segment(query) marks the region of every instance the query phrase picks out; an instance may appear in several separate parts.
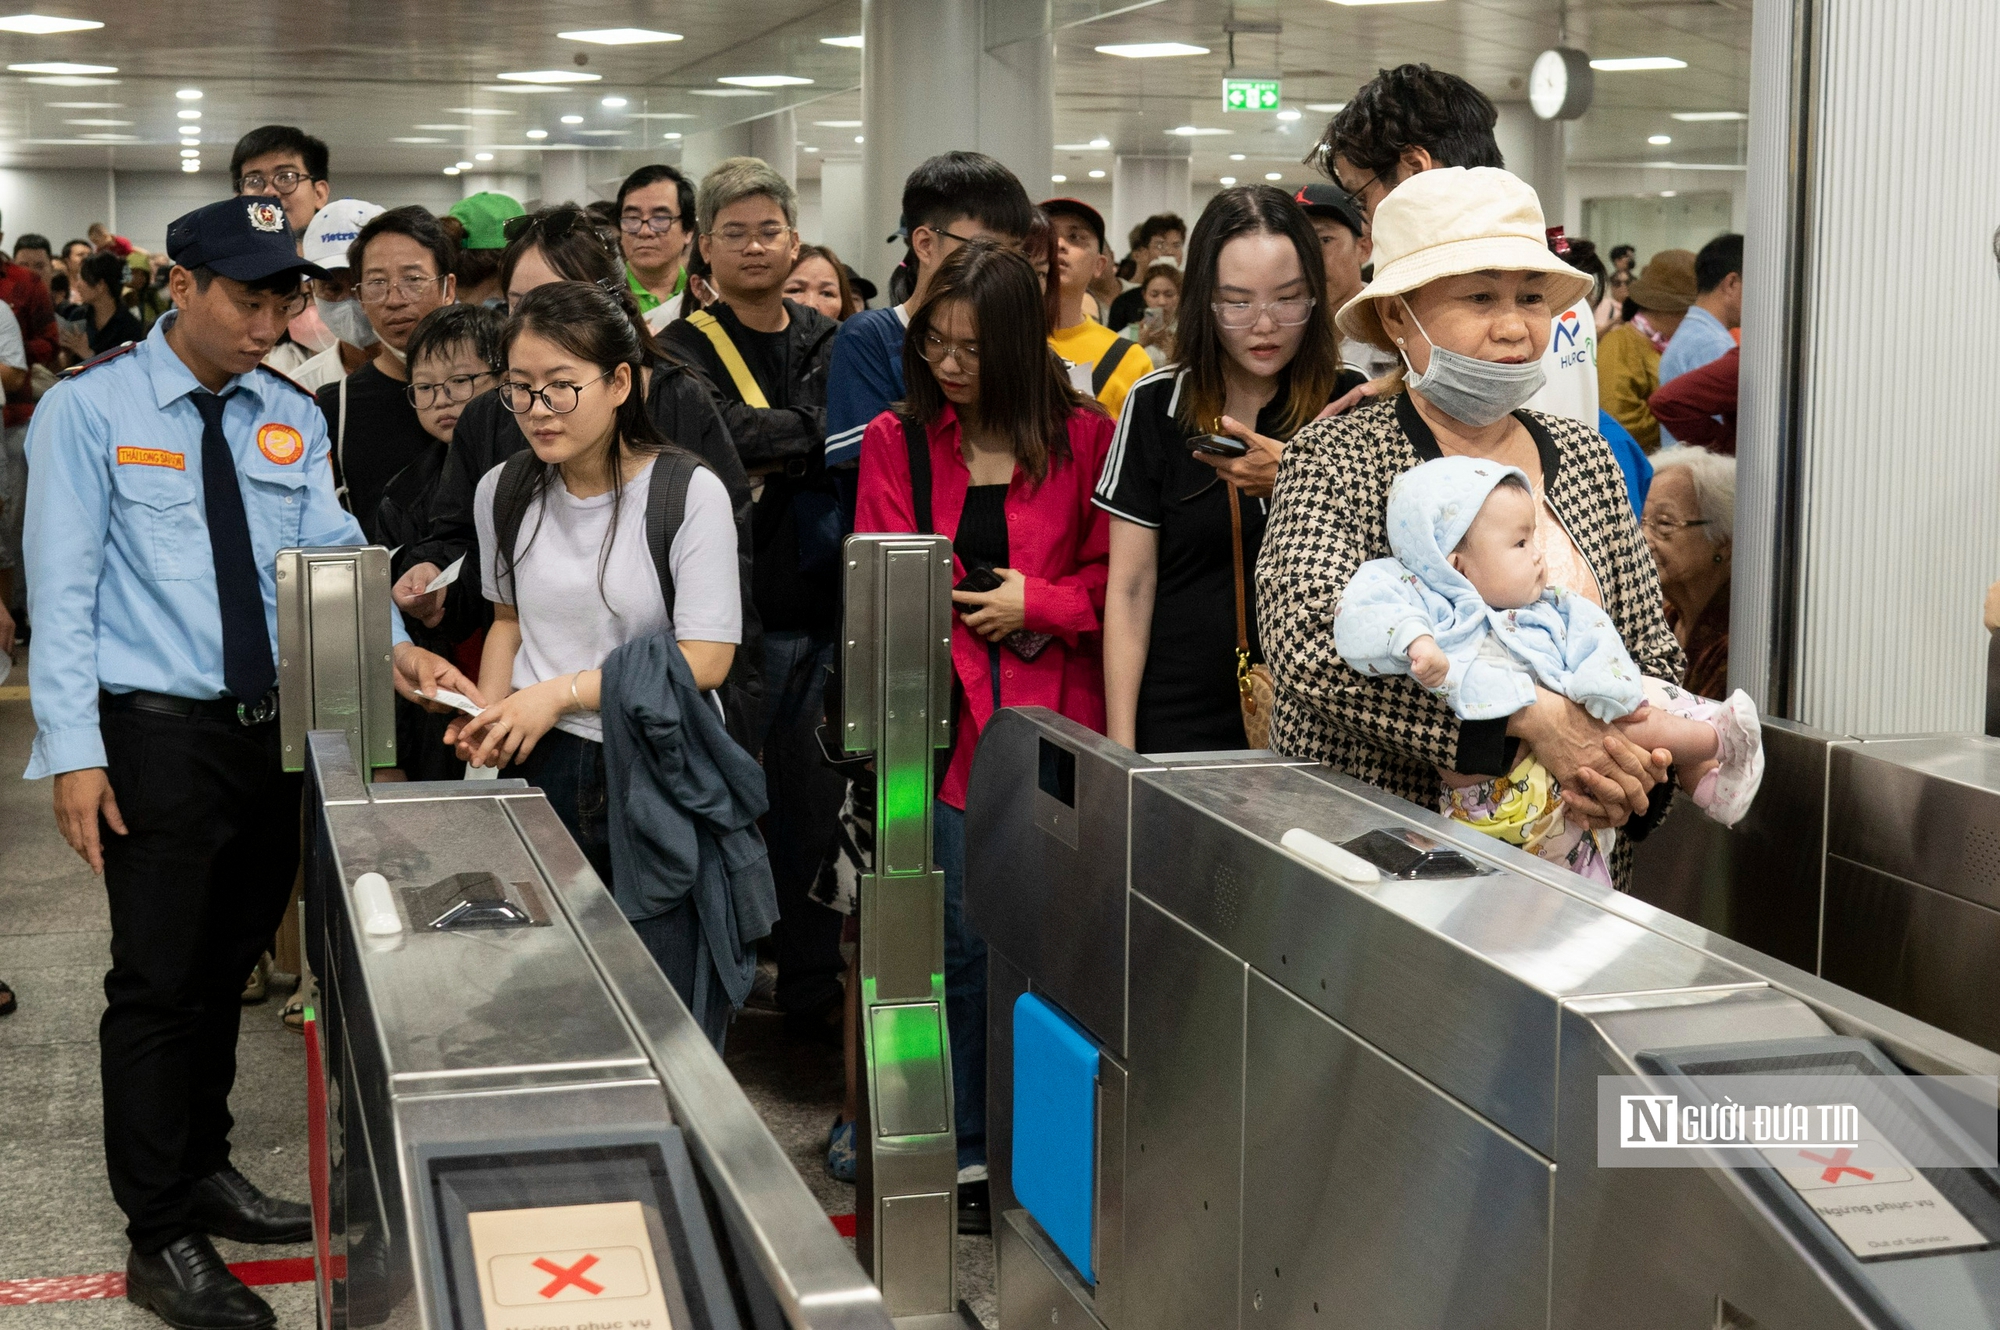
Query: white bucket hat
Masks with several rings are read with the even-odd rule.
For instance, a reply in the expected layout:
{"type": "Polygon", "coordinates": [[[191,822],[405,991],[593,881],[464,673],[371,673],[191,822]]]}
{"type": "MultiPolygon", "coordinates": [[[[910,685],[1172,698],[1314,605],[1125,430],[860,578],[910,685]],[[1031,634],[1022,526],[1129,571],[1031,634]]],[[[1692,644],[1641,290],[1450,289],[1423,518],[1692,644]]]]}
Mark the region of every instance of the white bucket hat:
{"type": "Polygon", "coordinates": [[[348,248],[367,223],[385,210],[380,206],[357,199],[344,198],[328,203],[316,213],[307,227],[302,243],[302,255],[306,261],[327,269],[348,268],[348,248]]]}
{"type": "Polygon", "coordinates": [[[1592,279],[1563,261],[1548,249],[1544,216],[1534,189],[1501,168],[1453,168],[1422,171],[1402,182],[1377,205],[1373,219],[1374,280],[1337,312],[1337,325],[1342,335],[1390,349],[1393,344],[1377,319],[1376,300],[1412,292],[1440,278],[1492,270],[1542,272],[1552,276],[1545,288],[1552,318],[1591,291],[1592,279]]]}

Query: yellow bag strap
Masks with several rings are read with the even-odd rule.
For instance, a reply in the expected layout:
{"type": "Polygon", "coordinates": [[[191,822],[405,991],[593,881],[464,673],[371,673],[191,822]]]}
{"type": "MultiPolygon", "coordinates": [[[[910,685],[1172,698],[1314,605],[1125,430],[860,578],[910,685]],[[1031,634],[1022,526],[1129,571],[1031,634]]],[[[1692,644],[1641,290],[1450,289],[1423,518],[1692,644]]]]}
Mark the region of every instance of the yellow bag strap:
{"type": "Polygon", "coordinates": [[[696,311],[686,316],[686,321],[699,330],[709,339],[746,405],[758,409],[769,409],[768,401],[733,341],[718,320],[706,311],[696,311]]]}

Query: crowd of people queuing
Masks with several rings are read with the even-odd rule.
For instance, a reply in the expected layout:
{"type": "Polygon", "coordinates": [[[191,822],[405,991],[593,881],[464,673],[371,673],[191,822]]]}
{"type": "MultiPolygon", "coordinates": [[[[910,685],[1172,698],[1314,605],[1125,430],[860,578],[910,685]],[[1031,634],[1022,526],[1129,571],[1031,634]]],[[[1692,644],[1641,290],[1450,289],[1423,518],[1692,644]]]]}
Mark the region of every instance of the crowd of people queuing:
{"type": "MultiPolygon", "coordinates": [[[[935,808],[936,856],[945,880],[946,984],[965,1225],[984,1223],[985,961],[964,909],[965,791],[982,729],[1000,707],[1042,705],[1146,752],[1270,747],[1316,759],[1548,854],[1625,885],[1632,840],[1659,820],[1672,782],[1725,810],[1749,768],[1733,713],[1694,712],[1726,691],[1740,236],[1650,257],[1548,239],[1535,193],[1503,170],[1492,103],[1461,78],[1414,64],[1382,72],[1336,114],[1310,160],[1327,178],[1291,194],[1265,184],[1222,189],[1195,218],[1147,217],[1117,258],[1098,209],[1075,197],[1034,200],[1006,166],[977,152],[946,152],[911,172],[901,201],[906,252],[886,302],[838,254],[801,236],[794,187],[761,159],[732,157],[698,179],[648,164],[597,203],[473,194],[443,214],[337,196],[325,144],[298,129],[269,125],[243,138],[230,163],[236,194],[279,209],[307,280],[266,336],[262,362],[312,395],[339,500],[368,541],[392,548],[399,627],[483,708],[476,716],[439,715],[418,689],[399,697],[397,777],[444,779],[502,770],[539,786],[713,1040],[754,990],[758,949],[776,958],[775,1002],[797,1038],[836,1041],[853,1025],[853,892],[827,888],[872,812],[819,743],[839,628],[839,543],[848,532],[936,532],[953,542],[957,717],[935,808]],[[1471,509],[1521,524],[1512,603],[1474,546],[1502,528],[1427,526],[1435,586],[1359,667],[1334,630],[1344,591],[1371,561],[1412,560],[1409,475],[1475,458],[1471,509]],[[1662,688],[1611,714],[1558,666],[1493,653],[1481,615],[1546,599],[1566,616],[1546,627],[1549,661],[1596,641],[1662,688]],[[630,824],[635,808],[730,845],[730,873],[660,860],[630,824]],[[652,759],[665,714],[687,759],[672,771],[652,759]]],[[[17,563],[49,440],[28,428],[35,409],[134,345],[171,345],[184,262],[95,229],[61,247],[24,235],[0,267],[0,383],[8,399],[0,571],[17,563]]],[[[853,1105],[829,1137],[829,1168],[853,1176],[853,1105]]],[[[21,578],[0,601],[0,645],[12,645],[21,578]]],[[[46,614],[32,575],[24,634],[46,614]]]]}

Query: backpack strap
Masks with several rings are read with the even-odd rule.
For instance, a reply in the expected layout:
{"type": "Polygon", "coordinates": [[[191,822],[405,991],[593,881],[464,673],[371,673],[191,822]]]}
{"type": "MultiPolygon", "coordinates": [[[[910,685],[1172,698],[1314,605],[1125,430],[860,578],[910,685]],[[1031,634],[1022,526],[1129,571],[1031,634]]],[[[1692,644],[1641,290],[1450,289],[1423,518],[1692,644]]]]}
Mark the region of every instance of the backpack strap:
{"type": "Polygon", "coordinates": [[[348,506],[349,486],[346,479],[344,451],[344,444],[348,420],[348,378],[344,375],[338,382],[337,397],[339,409],[334,446],[335,469],[339,482],[336,492],[336,498],[344,508],[348,506]]]}
{"type": "Polygon", "coordinates": [[[1119,335],[1094,366],[1091,377],[1092,396],[1100,397],[1129,352],[1136,348],[1136,343],[1119,335]]]}
{"type": "Polygon", "coordinates": [[[523,448],[508,458],[496,483],[493,512],[496,544],[495,568],[511,571],[517,539],[529,505],[536,469],[541,463],[531,448],[523,448]]]}
{"type": "Polygon", "coordinates": [[[659,578],[668,620],[672,621],[676,600],[675,586],[669,558],[674,540],[684,521],[688,489],[693,475],[705,465],[693,454],[677,447],[659,454],[651,473],[645,516],[646,540],[659,578]]]}
{"type": "Polygon", "coordinates": [[[705,310],[698,310],[686,316],[686,322],[703,333],[709,340],[745,404],[756,409],[769,409],[768,400],[727,331],[716,318],[705,310]]]}
{"type": "Polygon", "coordinates": [[[932,474],[930,453],[926,431],[912,418],[898,415],[897,419],[902,426],[905,438],[912,489],[913,512],[918,534],[934,534],[932,506],[932,474]]]}

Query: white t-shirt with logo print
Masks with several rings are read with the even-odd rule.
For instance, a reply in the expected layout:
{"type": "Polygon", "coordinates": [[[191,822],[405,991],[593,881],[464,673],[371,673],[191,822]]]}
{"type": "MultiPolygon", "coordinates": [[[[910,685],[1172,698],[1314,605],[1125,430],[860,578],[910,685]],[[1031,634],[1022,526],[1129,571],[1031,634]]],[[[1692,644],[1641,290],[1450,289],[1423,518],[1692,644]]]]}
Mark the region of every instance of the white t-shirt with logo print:
{"type": "Polygon", "coordinates": [[[1587,300],[1581,300],[1553,320],[1550,341],[1543,357],[1544,385],[1527,403],[1527,409],[1574,419],[1595,430],[1599,423],[1599,400],[1596,361],[1596,339],[1594,314],[1587,300]]]}

